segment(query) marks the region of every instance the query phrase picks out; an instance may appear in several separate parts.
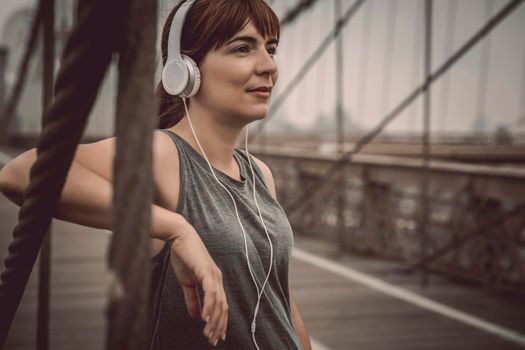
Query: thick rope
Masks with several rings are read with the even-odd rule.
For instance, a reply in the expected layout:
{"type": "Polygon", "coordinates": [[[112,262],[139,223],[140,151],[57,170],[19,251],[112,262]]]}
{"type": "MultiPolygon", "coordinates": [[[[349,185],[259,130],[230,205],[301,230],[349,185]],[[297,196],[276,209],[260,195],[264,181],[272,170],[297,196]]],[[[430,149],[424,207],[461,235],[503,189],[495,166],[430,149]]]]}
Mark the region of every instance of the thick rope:
{"type": "Polygon", "coordinates": [[[25,194],[25,199],[19,212],[19,221],[13,232],[14,239],[9,248],[9,255],[5,260],[5,271],[1,274],[0,293],[0,348],[4,344],[11,324],[35,261],[44,236],[56,209],[63,186],[77,146],[85,128],[87,119],[95,100],[98,90],[110,61],[115,42],[115,28],[119,28],[118,21],[121,17],[122,1],[80,0],[78,8],[78,22],[67,42],[61,67],[57,78],[55,100],[51,107],[44,112],[45,127],[39,139],[37,149],[38,157],[30,170],[30,183],[25,194]]]}

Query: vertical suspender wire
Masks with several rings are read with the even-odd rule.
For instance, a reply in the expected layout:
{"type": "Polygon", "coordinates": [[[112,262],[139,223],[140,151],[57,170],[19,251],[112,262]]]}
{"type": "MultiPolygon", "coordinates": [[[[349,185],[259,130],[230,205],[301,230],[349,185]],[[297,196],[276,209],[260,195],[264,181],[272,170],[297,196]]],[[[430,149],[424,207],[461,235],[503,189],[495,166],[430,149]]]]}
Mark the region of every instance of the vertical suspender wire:
{"type": "Polygon", "coordinates": [[[521,59],[522,65],[521,69],[522,69],[521,85],[519,95],[518,94],[519,101],[518,120],[518,124],[517,126],[521,125],[525,125],[525,42],[524,40],[523,48],[522,61],[521,59]]]}
{"type": "MultiPolygon", "coordinates": [[[[337,173],[346,163],[351,161],[353,155],[358,153],[381,132],[387,126],[407,108],[423,92],[424,86],[429,83],[425,81],[420,85],[416,86],[414,90],[409,94],[387,115],[370,131],[356,141],[353,145],[352,149],[348,151],[331,165],[324,173],[320,175],[318,186],[314,186],[300,194],[290,204],[286,206],[285,211],[290,215],[299,209],[310,203],[316,198],[325,185],[330,183],[337,173]]],[[[431,83],[436,80],[443,74],[475,46],[482,38],[499,24],[521,4],[525,1],[523,0],[509,0],[483,27],[462,45],[459,49],[431,74],[429,78],[431,83]]],[[[277,98],[278,103],[274,104],[274,111],[279,108],[288,95],[284,95],[277,98]]],[[[287,87],[287,92],[295,87],[296,81],[300,81],[300,76],[293,78],[294,83],[287,87]]]]}
{"type": "MultiPolygon", "coordinates": [[[[419,231],[421,235],[421,257],[423,260],[426,256],[427,244],[429,232],[429,198],[428,194],[429,182],[429,169],[430,147],[429,143],[430,133],[431,94],[431,71],[432,37],[432,8],[433,4],[432,0],[425,0],[425,60],[424,64],[425,84],[423,88],[424,94],[423,128],[422,139],[423,152],[422,157],[423,162],[421,182],[421,189],[420,193],[421,199],[421,214],[419,231]]],[[[422,263],[421,268],[422,276],[421,283],[424,288],[428,285],[427,265],[422,263]]]]}
{"type": "MultiPolygon", "coordinates": [[[[340,155],[344,152],[344,139],[345,135],[344,126],[344,117],[343,113],[344,105],[344,83],[343,79],[344,75],[343,56],[343,32],[342,29],[335,38],[335,77],[336,87],[335,85],[336,93],[336,114],[337,136],[338,150],[340,155]]],[[[335,0],[334,9],[334,18],[337,26],[341,25],[339,16],[343,13],[341,0],[335,0]]]]}
{"type": "Polygon", "coordinates": [[[334,35],[333,31],[339,32],[348,22],[353,16],[364,2],[366,0],[355,0],[351,7],[348,9],[342,17],[341,24],[342,25],[335,28],[325,37],[320,45],[306,61],[296,74],[286,86],[283,90],[284,92],[280,95],[271,103],[269,116],[260,122],[257,129],[251,138],[252,142],[256,139],[264,127],[268,122],[273,114],[281,107],[311,68],[318,60],[337,34],[334,35]]]}
{"type": "Polygon", "coordinates": [[[0,46],[0,111],[3,110],[5,102],[6,89],[5,74],[7,64],[8,54],[8,50],[6,46],[0,46]]]}
{"type": "MultiPolygon", "coordinates": [[[[421,0],[416,0],[415,4],[414,27],[413,55],[413,60],[411,76],[411,82],[413,87],[420,85],[420,77],[421,67],[420,63],[421,55],[421,42],[420,33],[422,33],[421,26],[421,20],[420,13],[423,11],[421,7],[421,0]]],[[[418,104],[416,99],[412,104],[412,109],[411,107],[410,113],[407,119],[407,131],[415,127],[418,118],[418,104]]]]}
{"type": "MultiPolygon", "coordinates": [[[[298,32],[301,33],[300,37],[297,41],[301,46],[299,52],[304,52],[303,50],[310,52],[312,33],[311,16],[312,10],[313,9],[309,8],[304,10],[300,19],[296,20],[298,32]],[[309,38],[306,40],[303,38],[309,38]]],[[[309,109],[308,105],[312,99],[310,96],[312,88],[308,83],[308,79],[305,79],[305,83],[301,87],[303,92],[298,93],[297,114],[300,118],[304,118],[305,114],[309,109]]],[[[314,132],[310,131],[309,134],[314,134],[314,132]]],[[[316,135],[312,135],[313,137],[318,136],[316,135]]],[[[311,141],[314,138],[310,138],[311,141]]]]}
{"type": "Polygon", "coordinates": [[[397,0],[390,0],[388,3],[388,8],[387,12],[388,16],[388,22],[386,26],[386,42],[384,54],[384,68],[382,92],[381,96],[382,98],[382,107],[380,111],[380,118],[387,114],[389,106],[391,88],[392,72],[392,65],[395,58],[394,51],[395,53],[395,45],[394,45],[396,36],[395,34],[396,28],[397,0]]]}
{"type": "Polygon", "coordinates": [[[79,16],[77,24],[68,40],[56,84],[55,97],[52,105],[44,111],[45,127],[39,138],[37,148],[37,158],[30,170],[30,182],[24,194],[24,200],[19,211],[18,222],[13,232],[13,240],[9,246],[9,256],[4,260],[5,268],[1,275],[0,290],[0,349],[4,344],[10,327],[35,262],[44,237],[53,216],[57,215],[57,207],[64,184],[79,141],[85,128],[86,122],[97,95],[97,91],[109,63],[114,44],[115,24],[121,16],[121,6],[120,1],[109,2],[101,0],[79,0],[78,5],[79,16]]]}
{"type": "MultiPolygon", "coordinates": [[[[446,20],[446,29],[443,52],[443,61],[452,54],[455,35],[456,19],[458,0],[448,0],[448,14],[446,20]]],[[[439,110],[437,117],[440,124],[439,126],[440,132],[444,134],[446,128],[449,103],[450,99],[450,85],[451,71],[442,78],[440,98],[440,102],[438,106],[439,110]]]]}
{"type": "Polygon", "coordinates": [[[23,57],[18,67],[17,74],[17,79],[11,91],[6,103],[3,107],[0,113],[0,142],[9,137],[9,127],[16,114],[16,108],[23,90],[29,67],[30,61],[36,46],[40,25],[42,19],[43,9],[46,7],[49,0],[40,0],[32,20],[30,34],[27,40],[23,57]]]}
{"type": "MultiPolygon", "coordinates": [[[[45,235],[40,252],[39,263],[38,295],[37,318],[37,332],[36,337],[38,350],[47,350],[49,347],[49,322],[50,286],[51,264],[51,230],[52,224],[50,224],[48,231],[45,235]]],[[[53,98],[55,51],[55,37],[54,33],[55,15],[55,0],[49,0],[48,4],[43,11],[42,31],[43,37],[43,86],[42,93],[43,111],[47,109],[51,105],[53,98]]],[[[46,122],[42,117],[42,129],[44,129],[46,122]]]]}
{"type": "MultiPolygon", "coordinates": [[[[325,113],[323,113],[325,102],[325,94],[326,70],[327,64],[322,64],[322,57],[319,57],[319,62],[316,66],[317,72],[317,80],[316,78],[318,94],[317,99],[318,103],[317,104],[318,108],[317,112],[319,117],[323,117],[325,113]]],[[[322,31],[323,23],[319,21],[314,21],[313,23],[318,26],[314,32],[322,35],[322,31]]],[[[326,18],[325,11],[326,6],[318,6],[317,8],[321,15],[314,17],[321,18],[326,18]]],[[[324,142],[324,139],[321,139],[321,142],[324,142]]],[[[319,55],[322,56],[323,52],[319,55]]],[[[317,35],[315,38],[318,39],[317,35]]]]}
{"type": "Polygon", "coordinates": [[[364,122],[367,120],[365,113],[367,93],[367,85],[368,65],[369,59],[370,39],[373,15],[373,1],[368,1],[364,11],[363,28],[360,61],[361,69],[359,73],[359,83],[356,110],[357,117],[364,122]]]}
{"type": "MultiPolygon", "coordinates": [[[[295,64],[295,60],[300,60],[301,54],[301,50],[297,47],[299,44],[299,37],[303,37],[299,32],[300,28],[299,27],[300,23],[298,21],[294,21],[290,23],[293,27],[291,33],[291,38],[290,42],[293,42],[292,46],[290,62],[293,68],[289,71],[294,71],[297,66],[295,64]]],[[[300,99],[300,94],[296,93],[290,97],[295,99],[294,104],[290,103],[288,104],[290,109],[292,112],[292,120],[296,120],[300,107],[302,101],[300,99]]],[[[300,134],[304,135],[304,131],[300,134]]]]}
{"type": "MultiPolygon", "coordinates": [[[[483,133],[479,136],[484,136],[488,130],[487,131],[486,101],[488,86],[488,80],[490,64],[491,40],[491,36],[489,33],[485,39],[480,51],[479,79],[477,101],[477,106],[475,118],[475,131],[483,133]]],[[[494,5],[494,0],[485,0],[485,23],[489,21],[494,5]]]]}
{"type": "MultiPolygon", "coordinates": [[[[343,111],[344,99],[344,83],[343,79],[344,75],[343,56],[343,32],[341,27],[341,30],[335,39],[335,68],[336,112],[337,150],[338,157],[344,153],[345,131],[343,111]]],[[[338,184],[338,188],[342,190],[336,192],[337,194],[337,236],[339,252],[344,251],[345,231],[345,222],[344,217],[345,197],[346,193],[345,188],[345,175],[343,170],[339,175],[338,184]]],[[[341,25],[341,19],[340,17],[343,12],[341,0],[334,0],[334,19],[336,22],[336,26],[341,25]]]]}
{"type": "Polygon", "coordinates": [[[155,122],[154,74],[155,68],[157,22],[157,1],[127,0],[129,7],[120,48],[116,126],[116,154],[113,166],[113,200],[112,221],[113,233],[108,254],[108,258],[111,280],[107,313],[109,329],[107,335],[106,349],[142,350],[149,348],[149,328],[150,244],[151,206],[153,194],[152,173],[152,145],[155,122]]]}

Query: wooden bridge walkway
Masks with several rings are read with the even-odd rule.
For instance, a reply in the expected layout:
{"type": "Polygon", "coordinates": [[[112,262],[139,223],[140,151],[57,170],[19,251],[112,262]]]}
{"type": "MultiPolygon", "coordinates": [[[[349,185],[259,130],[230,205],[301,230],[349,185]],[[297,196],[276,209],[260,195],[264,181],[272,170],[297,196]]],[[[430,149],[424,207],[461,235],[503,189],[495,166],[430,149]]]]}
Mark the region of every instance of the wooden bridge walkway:
{"type": "MultiPolygon", "coordinates": [[[[488,350],[525,349],[525,302],[498,297],[478,288],[462,286],[435,275],[430,275],[430,288],[421,288],[418,275],[407,274],[400,264],[349,255],[338,256],[334,246],[325,242],[296,235],[294,255],[291,264],[291,283],[299,309],[314,341],[314,349],[405,350],[436,349],[459,350],[467,349],[488,350]]],[[[106,325],[105,310],[108,281],[105,258],[110,233],[55,220],[53,227],[52,249],[51,304],[50,341],[52,349],[103,349],[106,325]]],[[[36,268],[32,275],[10,332],[5,349],[35,349],[37,282],[36,268]]],[[[4,260],[16,220],[17,208],[0,195],[0,259],[4,260]]]]}

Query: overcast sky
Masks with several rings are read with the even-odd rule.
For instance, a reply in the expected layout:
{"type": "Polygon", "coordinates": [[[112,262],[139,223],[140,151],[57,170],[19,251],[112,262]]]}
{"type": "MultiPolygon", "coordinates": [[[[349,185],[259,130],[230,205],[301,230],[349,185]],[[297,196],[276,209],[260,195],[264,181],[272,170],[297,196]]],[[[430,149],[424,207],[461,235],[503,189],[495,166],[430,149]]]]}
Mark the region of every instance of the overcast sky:
{"type": "MultiPolygon", "coordinates": [[[[369,129],[411,92],[422,79],[423,0],[369,0],[362,6],[343,31],[344,58],[344,107],[353,121],[365,129],[369,129]],[[389,66],[391,83],[385,88],[389,66]],[[365,34],[368,27],[369,31],[368,40],[365,34]],[[389,46],[386,40],[393,40],[389,46]]],[[[499,125],[510,125],[525,113],[524,93],[525,35],[525,4],[521,5],[491,32],[489,42],[485,39],[467,54],[432,87],[432,129],[439,131],[472,131],[479,112],[486,115],[487,130],[492,131],[499,125]],[[484,102],[477,97],[483,93],[479,86],[482,53],[488,42],[489,48],[486,98],[484,102]],[[443,85],[449,84],[448,93],[443,94],[443,85]]],[[[433,71],[442,64],[445,58],[455,51],[486,22],[487,12],[491,17],[505,5],[506,0],[434,0],[432,63],[433,71]],[[453,41],[445,40],[447,28],[454,28],[453,41]],[[456,7],[454,22],[449,15],[450,5],[456,7]]],[[[332,28],[334,21],[334,0],[319,0],[312,8],[301,16],[299,20],[283,29],[278,53],[276,58],[281,73],[274,99],[284,88],[332,28]]],[[[321,113],[334,120],[335,96],[335,50],[332,44],[273,119],[287,120],[298,127],[311,128],[321,113]]],[[[421,105],[420,100],[395,120],[387,130],[421,130],[421,105]]],[[[3,34],[5,22],[16,9],[34,4],[34,0],[2,0],[0,15],[0,39],[3,34]]],[[[272,6],[280,17],[298,0],[275,0],[272,6]]],[[[343,13],[353,4],[354,0],[342,0],[343,13]]]]}

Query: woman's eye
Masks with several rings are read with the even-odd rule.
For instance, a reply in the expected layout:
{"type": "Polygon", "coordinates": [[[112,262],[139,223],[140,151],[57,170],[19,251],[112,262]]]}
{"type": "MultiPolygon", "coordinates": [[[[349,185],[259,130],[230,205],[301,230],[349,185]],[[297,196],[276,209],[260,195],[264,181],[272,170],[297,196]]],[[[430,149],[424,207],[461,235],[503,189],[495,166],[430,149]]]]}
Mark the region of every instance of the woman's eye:
{"type": "Polygon", "coordinates": [[[238,52],[246,53],[250,51],[248,50],[251,49],[247,46],[242,46],[238,48],[233,51],[238,52]]]}
{"type": "MultiPolygon", "coordinates": [[[[242,46],[235,49],[234,52],[249,53],[251,49],[247,46],[242,46]]],[[[273,55],[277,54],[277,48],[275,47],[271,47],[267,49],[270,54],[273,55]]]]}
{"type": "Polygon", "coordinates": [[[268,52],[273,55],[276,55],[277,53],[277,48],[275,47],[271,47],[273,48],[268,48],[268,52]]]}

